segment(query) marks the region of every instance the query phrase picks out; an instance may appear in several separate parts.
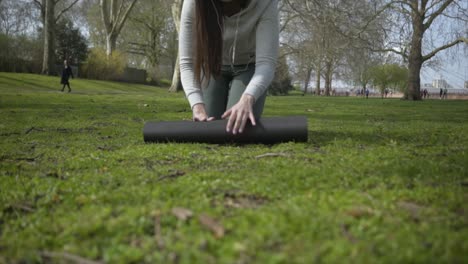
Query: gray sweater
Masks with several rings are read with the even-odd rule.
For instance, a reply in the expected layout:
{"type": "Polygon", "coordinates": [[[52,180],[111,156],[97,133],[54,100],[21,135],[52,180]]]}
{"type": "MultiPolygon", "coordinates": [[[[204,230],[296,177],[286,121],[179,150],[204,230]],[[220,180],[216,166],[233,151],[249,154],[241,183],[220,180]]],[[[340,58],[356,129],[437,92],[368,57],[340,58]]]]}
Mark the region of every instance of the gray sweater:
{"type": "MultiPolygon", "coordinates": [[[[236,28],[238,29],[234,65],[240,65],[247,64],[251,62],[255,62],[255,72],[244,93],[254,96],[256,100],[267,90],[273,79],[276,67],[279,45],[279,20],[278,15],[277,0],[250,0],[248,6],[240,12],[230,17],[224,16],[223,53],[223,65],[232,65],[232,51],[234,43],[236,28]]],[[[195,104],[203,103],[202,90],[202,85],[198,83],[194,77],[193,56],[195,41],[194,42],[195,12],[195,0],[185,0],[183,6],[181,16],[181,24],[179,40],[180,66],[182,84],[187,97],[192,108],[195,104]]]]}

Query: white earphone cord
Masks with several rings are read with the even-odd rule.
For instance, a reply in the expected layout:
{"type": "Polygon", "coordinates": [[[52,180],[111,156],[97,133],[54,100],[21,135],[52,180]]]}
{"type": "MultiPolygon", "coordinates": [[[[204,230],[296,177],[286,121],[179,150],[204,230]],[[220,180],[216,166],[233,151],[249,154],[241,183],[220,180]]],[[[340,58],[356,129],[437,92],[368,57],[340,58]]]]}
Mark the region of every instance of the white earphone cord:
{"type": "MultiPolygon", "coordinates": [[[[232,53],[230,66],[232,71],[237,74],[239,72],[247,70],[247,69],[249,65],[252,60],[252,58],[249,59],[249,61],[246,66],[243,70],[237,71],[234,70],[236,55],[238,36],[238,35],[240,15],[238,13],[236,21],[236,28],[235,33],[234,42],[230,49],[229,50],[230,53],[232,53]]],[[[217,22],[220,29],[223,34],[224,34],[224,27],[221,26],[220,20],[220,16],[216,7],[214,0],[211,0],[211,2],[215,10],[215,11],[217,18],[217,22]]]]}

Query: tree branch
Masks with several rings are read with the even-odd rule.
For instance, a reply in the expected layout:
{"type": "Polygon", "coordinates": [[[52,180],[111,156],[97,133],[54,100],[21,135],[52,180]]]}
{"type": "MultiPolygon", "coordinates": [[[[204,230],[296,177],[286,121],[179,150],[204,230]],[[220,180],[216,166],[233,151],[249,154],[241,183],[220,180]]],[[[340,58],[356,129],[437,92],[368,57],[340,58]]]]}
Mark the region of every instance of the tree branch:
{"type": "Polygon", "coordinates": [[[382,49],[378,49],[370,48],[368,49],[374,52],[392,52],[396,54],[400,55],[405,58],[408,58],[408,55],[401,51],[396,50],[392,48],[382,49]]]}
{"type": "Polygon", "coordinates": [[[107,34],[110,34],[112,30],[112,26],[110,21],[109,18],[108,1],[106,0],[100,0],[101,13],[102,15],[103,21],[106,31],[107,34]]]}
{"type": "Polygon", "coordinates": [[[69,6],[60,11],[56,18],[55,17],[55,21],[58,21],[62,15],[73,7],[79,0],[74,0],[69,6]]]}
{"type": "Polygon", "coordinates": [[[38,0],[33,0],[34,3],[38,5],[39,8],[42,8],[43,7],[42,3],[38,0]]]}
{"type": "Polygon", "coordinates": [[[427,30],[432,24],[437,17],[442,14],[445,10],[454,0],[446,0],[439,8],[439,9],[430,15],[428,20],[425,24],[424,22],[424,29],[427,30]]]}
{"type": "Polygon", "coordinates": [[[426,61],[430,59],[436,55],[437,53],[441,51],[449,48],[463,42],[467,44],[468,44],[468,38],[461,37],[452,42],[442,46],[436,49],[430,53],[424,56],[423,57],[423,61],[426,61]]]}
{"type": "Polygon", "coordinates": [[[119,23],[118,23],[121,16],[122,12],[124,8],[124,5],[125,1],[121,1],[121,2],[116,14],[112,14],[112,15],[115,19],[115,22],[113,26],[113,31],[117,30],[118,28],[119,23]]]}
{"type": "Polygon", "coordinates": [[[120,23],[115,23],[118,25],[116,33],[119,35],[130,13],[134,6],[137,1],[138,0],[132,0],[131,4],[129,5],[119,22],[120,23]]]}

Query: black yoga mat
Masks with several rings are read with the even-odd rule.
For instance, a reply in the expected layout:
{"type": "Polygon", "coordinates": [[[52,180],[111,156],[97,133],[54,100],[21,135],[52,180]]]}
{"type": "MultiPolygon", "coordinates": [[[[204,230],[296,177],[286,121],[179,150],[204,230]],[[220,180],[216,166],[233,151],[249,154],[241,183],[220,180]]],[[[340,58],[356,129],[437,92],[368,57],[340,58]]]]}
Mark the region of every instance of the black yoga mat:
{"type": "Polygon", "coordinates": [[[262,118],[258,120],[256,126],[252,126],[249,122],[241,134],[234,135],[226,132],[227,120],[219,120],[208,122],[178,121],[152,122],[147,122],[144,127],[143,132],[145,142],[188,142],[211,143],[219,144],[222,143],[249,143],[270,144],[293,141],[296,142],[306,142],[308,138],[308,129],[306,117],[300,116],[294,116],[290,117],[284,117],[262,118]]]}

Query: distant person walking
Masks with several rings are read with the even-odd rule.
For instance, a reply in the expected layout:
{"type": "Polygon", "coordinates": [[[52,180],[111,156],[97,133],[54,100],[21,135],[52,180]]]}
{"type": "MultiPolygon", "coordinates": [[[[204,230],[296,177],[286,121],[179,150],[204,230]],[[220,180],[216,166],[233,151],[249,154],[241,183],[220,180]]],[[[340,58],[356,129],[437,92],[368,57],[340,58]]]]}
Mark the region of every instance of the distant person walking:
{"type": "Polygon", "coordinates": [[[67,85],[68,89],[68,92],[71,92],[71,89],[69,81],[70,75],[73,79],[74,78],[73,73],[71,68],[68,64],[67,60],[64,60],[64,67],[62,71],[61,80],[61,84],[63,84],[62,91],[61,89],[62,93],[67,85]]]}
{"type": "Polygon", "coordinates": [[[366,89],[365,92],[366,99],[368,99],[369,95],[369,91],[370,93],[369,89],[366,89]]]}
{"type": "Polygon", "coordinates": [[[424,89],[423,92],[423,97],[424,99],[429,98],[429,94],[427,89],[424,89]]]}
{"type": "Polygon", "coordinates": [[[442,99],[443,95],[443,90],[444,89],[440,88],[440,99],[442,99]]]}

